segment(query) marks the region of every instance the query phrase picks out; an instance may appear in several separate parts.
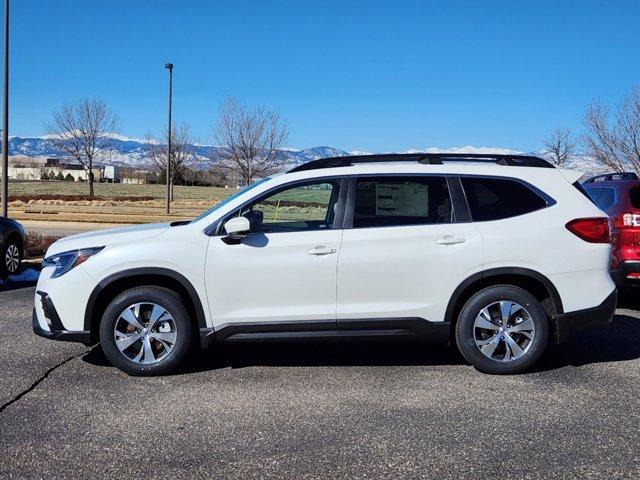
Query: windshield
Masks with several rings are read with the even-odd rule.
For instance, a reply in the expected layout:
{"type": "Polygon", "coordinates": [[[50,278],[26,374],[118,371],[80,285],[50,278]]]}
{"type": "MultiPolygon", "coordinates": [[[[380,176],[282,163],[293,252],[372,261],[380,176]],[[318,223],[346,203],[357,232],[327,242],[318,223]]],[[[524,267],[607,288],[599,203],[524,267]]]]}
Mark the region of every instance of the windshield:
{"type": "Polygon", "coordinates": [[[196,222],[202,219],[230,202],[236,198],[272,178],[270,177],[266,177],[255,182],[249,185],[238,191],[234,194],[224,199],[209,209],[205,211],[195,218],[192,222],[196,222]]]}

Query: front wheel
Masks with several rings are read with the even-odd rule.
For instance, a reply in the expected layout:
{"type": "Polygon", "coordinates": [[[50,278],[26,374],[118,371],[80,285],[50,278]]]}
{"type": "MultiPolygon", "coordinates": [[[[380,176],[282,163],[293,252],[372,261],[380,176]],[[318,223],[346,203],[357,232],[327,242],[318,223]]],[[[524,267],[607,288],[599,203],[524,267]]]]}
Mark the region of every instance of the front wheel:
{"type": "Polygon", "coordinates": [[[470,298],[461,310],[456,328],[456,341],[460,351],[467,361],[482,372],[493,374],[509,374],[520,373],[533,365],[543,353],[548,340],[548,321],[545,313],[536,298],[528,292],[518,287],[506,285],[496,285],[479,291],[470,298]]]}
{"type": "Polygon", "coordinates": [[[114,366],[131,375],[155,375],[167,373],[179,365],[188,352],[192,336],[192,326],[186,309],[179,295],[168,289],[150,286],[132,288],[120,294],[110,303],[104,312],[100,327],[100,339],[105,355],[114,366]]]}

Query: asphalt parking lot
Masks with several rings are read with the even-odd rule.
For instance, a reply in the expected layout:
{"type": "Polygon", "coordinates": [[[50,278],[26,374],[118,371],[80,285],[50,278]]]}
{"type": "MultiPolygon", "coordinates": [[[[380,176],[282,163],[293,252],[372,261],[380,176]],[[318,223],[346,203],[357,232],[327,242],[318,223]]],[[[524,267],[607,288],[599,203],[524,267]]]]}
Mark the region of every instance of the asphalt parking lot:
{"type": "Polygon", "coordinates": [[[215,347],[194,357],[177,375],[157,378],[132,378],[107,365],[100,349],[43,340],[31,333],[32,287],[0,292],[0,478],[184,478],[189,476],[211,478],[532,478],[640,478],[640,316],[637,311],[620,309],[611,326],[575,335],[562,347],[550,347],[537,371],[518,376],[498,377],[479,374],[443,345],[368,345],[276,344],[215,347]]]}

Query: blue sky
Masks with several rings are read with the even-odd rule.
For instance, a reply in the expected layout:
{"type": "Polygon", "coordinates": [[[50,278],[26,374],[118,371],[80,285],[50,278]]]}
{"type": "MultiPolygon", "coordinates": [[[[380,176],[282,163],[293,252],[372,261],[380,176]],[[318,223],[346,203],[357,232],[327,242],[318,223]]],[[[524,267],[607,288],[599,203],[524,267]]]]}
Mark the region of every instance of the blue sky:
{"type": "Polygon", "coordinates": [[[211,142],[210,133],[218,105],[225,95],[233,95],[246,102],[278,108],[289,124],[291,147],[329,145],[348,150],[397,151],[420,147],[495,146],[531,151],[540,148],[542,138],[557,126],[580,129],[585,105],[596,97],[613,104],[635,83],[640,83],[640,65],[637,55],[640,44],[640,1],[473,2],[469,1],[264,1],[132,0],[128,1],[46,0],[12,0],[11,135],[42,135],[42,124],[63,101],[91,95],[104,99],[123,119],[123,134],[141,137],[162,127],[166,114],[166,61],[174,62],[174,119],[188,122],[201,143],[211,142]]]}

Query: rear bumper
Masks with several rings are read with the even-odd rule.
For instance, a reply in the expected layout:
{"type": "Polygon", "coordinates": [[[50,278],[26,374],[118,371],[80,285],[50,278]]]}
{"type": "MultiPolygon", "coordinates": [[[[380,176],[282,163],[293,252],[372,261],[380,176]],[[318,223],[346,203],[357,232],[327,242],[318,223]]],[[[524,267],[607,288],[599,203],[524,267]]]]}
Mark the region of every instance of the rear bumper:
{"type": "Polygon", "coordinates": [[[621,286],[640,286],[640,278],[631,279],[626,277],[630,274],[635,273],[640,274],[640,261],[626,261],[620,263],[617,269],[611,271],[611,275],[616,285],[621,286]]]}
{"type": "Polygon", "coordinates": [[[557,315],[552,319],[552,336],[555,343],[560,343],[566,340],[570,333],[588,328],[607,324],[611,322],[615,312],[617,301],[617,290],[613,290],[609,296],[599,305],[595,307],[557,315]]]}

